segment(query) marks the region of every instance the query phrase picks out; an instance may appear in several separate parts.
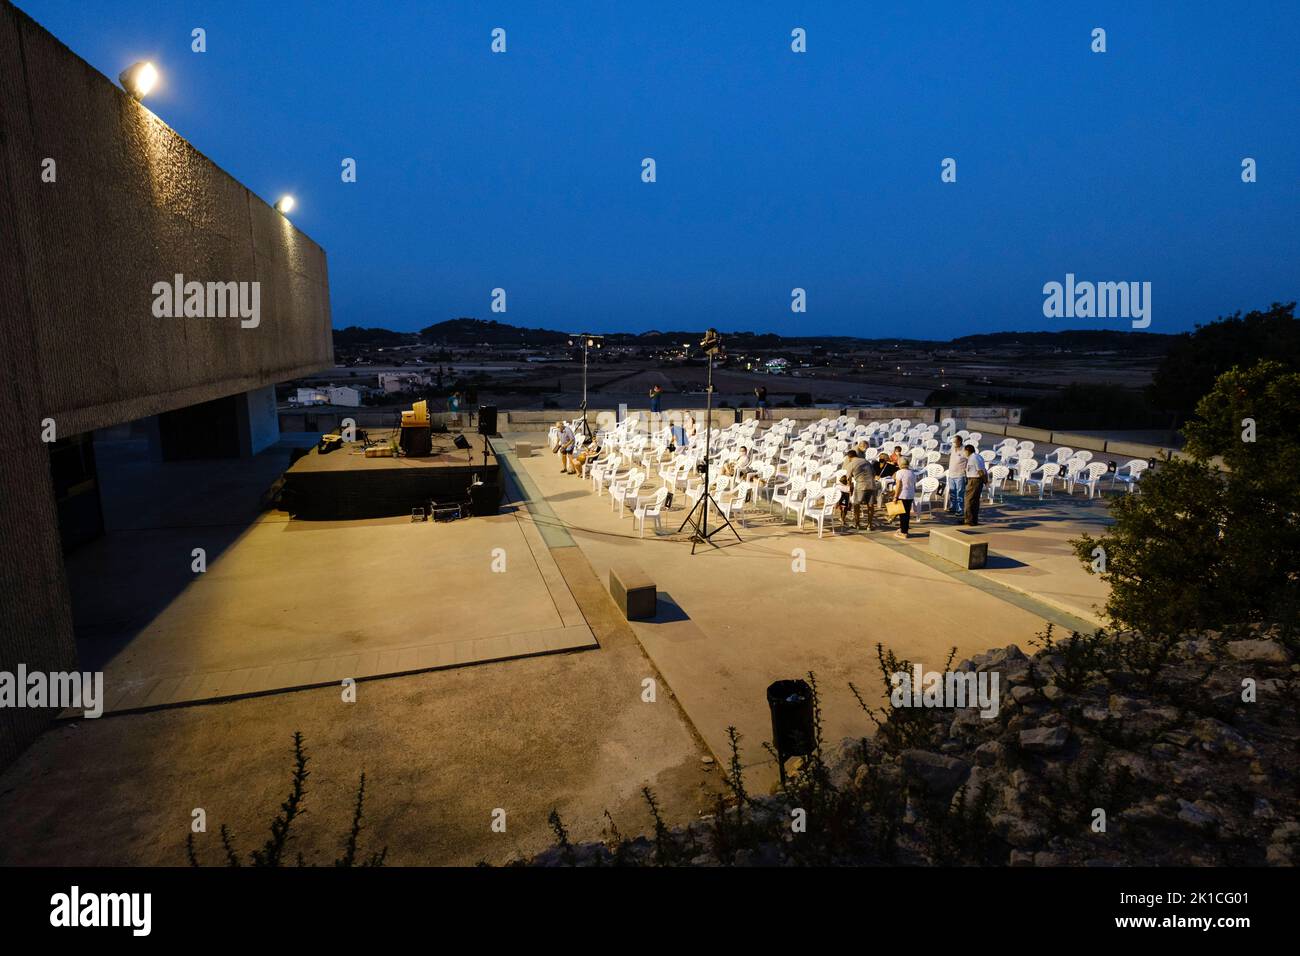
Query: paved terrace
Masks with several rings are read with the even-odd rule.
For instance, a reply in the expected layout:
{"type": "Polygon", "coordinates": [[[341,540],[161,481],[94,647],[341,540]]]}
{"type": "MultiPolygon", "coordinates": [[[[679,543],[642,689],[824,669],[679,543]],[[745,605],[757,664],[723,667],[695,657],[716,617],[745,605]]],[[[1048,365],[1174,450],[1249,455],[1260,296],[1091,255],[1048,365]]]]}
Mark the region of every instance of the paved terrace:
{"type": "MultiPolygon", "coordinates": [[[[1096,532],[1107,523],[1105,502],[1060,496],[1042,502],[1010,492],[1006,503],[984,507],[980,531],[989,539],[991,559],[985,571],[965,571],[929,553],[928,528],[957,522],[943,515],[913,521],[911,539],[905,543],[886,531],[818,535],[812,521],[801,530],[767,514],[763,502],[750,511],[739,543],[725,530],[714,537],[723,547],[692,550],[685,534],[676,533],[686,513],[683,505],[663,514],[663,533],[636,537],[629,512],[619,518],[608,494],[598,497],[587,480],[560,473],[558,458],[545,449],[544,435],[505,435],[507,450],[519,439],[542,445],[524,460],[507,451],[503,459],[515,471],[544,537],[576,543],[603,582],[611,565],[636,562],[659,586],[660,612],[655,621],[633,622],[631,627],[699,732],[721,760],[728,756],[727,727],[734,724],[744,738],[744,756],[754,785],[765,786],[775,779],[775,767],[761,747],[771,734],[764,690],[771,681],[816,673],[827,741],[868,733],[873,726],[849,690],[851,681],[873,705],[884,700],[875,647],[880,642],[905,659],[939,670],[955,646],[958,660],[1012,641],[1026,647],[1051,622],[1059,628],[1090,630],[1101,623],[1095,606],[1105,602],[1105,588],[1072,555],[1067,541],[1086,530],[1096,532]],[[806,556],[806,571],[793,571],[797,548],[806,556]]],[[[653,477],[641,491],[650,494],[659,483],[653,477]]]]}
{"type": "MultiPolygon", "coordinates": [[[[507,452],[509,510],[498,517],[437,525],[406,521],[295,522],[251,505],[288,460],[285,449],[245,463],[145,465],[126,448],[117,461],[106,445],[103,466],[110,534],[69,561],[84,667],[105,666],[113,717],[59,722],[0,776],[0,863],[181,863],[190,810],[197,805],[254,841],[284,794],[289,734],[304,730],[315,764],[313,811],[301,840],[309,858],[332,853],[357,772],[367,771],[369,832],[392,847],[396,864],[500,862],[550,844],[546,814],[556,806],[577,840],[599,837],[607,808],[625,833],[649,825],[638,790],[653,786],[670,821],[705,809],[718,782],[701,757],[726,757],[726,727],[742,732],[751,786],[766,786],[776,775],[761,746],[771,733],[763,691],[771,680],[817,672],[828,740],[872,730],[848,689],[850,680],[873,702],[882,696],[873,647],[879,641],[926,667],[940,667],[953,645],[963,657],[999,643],[1031,641],[1047,621],[1083,628],[1104,593],[1068,553],[1067,538],[1105,522],[1104,503],[1015,501],[985,511],[994,558],[986,572],[962,572],[928,555],[925,518],[907,543],[884,534],[817,537],[756,514],[740,544],[691,555],[681,536],[632,538],[630,523],[543,450],[522,461],[507,452]],[[647,569],[662,590],[658,619],[630,624],[619,618],[604,588],[609,564],[630,559],[647,569]],[[341,703],[337,679],[362,676],[356,705],[341,703]],[[486,821],[495,806],[511,814],[508,834],[492,834],[486,821]],[[208,572],[195,576],[189,568],[192,547],[208,549],[208,572]],[[660,684],[657,705],[640,700],[647,677],[660,684]],[[795,548],[806,552],[807,572],[790,570],[795,548]],[[490,569],[495,548],[505,551],[507,571],[490,569]]],[[[682,522],[680,507],[663,520],[669,533],[682,522]]]]}

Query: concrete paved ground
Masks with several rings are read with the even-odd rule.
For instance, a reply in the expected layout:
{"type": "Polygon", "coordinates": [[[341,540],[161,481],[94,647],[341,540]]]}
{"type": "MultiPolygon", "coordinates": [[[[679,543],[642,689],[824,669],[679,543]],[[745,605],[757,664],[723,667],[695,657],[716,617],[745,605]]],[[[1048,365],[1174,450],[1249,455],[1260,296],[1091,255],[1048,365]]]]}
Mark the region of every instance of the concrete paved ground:
{"type": "MultiPolygon", "coordinates": [[[[468,865],[484,860],[499,864],[551,845],[547,814],[558,808],[574,839],[599,839],[608,810],[623,833],[643,832],[651,825],[639,788],[651,786],[669,822],[684,822],[706,807],[719,781],[701,761],[708,753],[666,688],[649,704],[642,699],[646,680],[662,680],[577,547],[547,547],[525,512],[440,526],[364,522],[296,531],[273,518],[249,531],[221,552],[229,577],[208,582],[226,601],[180,591],[175,612],[163,587],[154,600],[178,630],[153,633],[128,660],[141,669],[207,653],[187,646],[181,623],[232,632],[207,647],[237,654],[267,653],[238,646],[244,591],[266,612],[278,589],[293,615],[311,612],[320,588],[300,593],[292,566],[269,560],[270,550],[287,547],[321,579],[320,552],[344,555],[339,577],[325,582],[381,612],[402,594],[380,584],[376,569],[392,562],[382,552],[400,536],[419,535],[419,573],[400,583],[419,606],[445,604],[471,628],[470,610],[506,621],[522,607],[563,620],[576,608],[600,649],[460,667],[360,683],[353,704],[332,687],[57,723],[0,775],[0,864],[96,865],[115,864],[184,865],[184,841],[194,808],[206,810],[210,832],[199,841],[204,863],[220,863],[216,827],[228,822],[242,851],[259,845],[289,783],[291,733],[303,730],[313,763],[300,847],[309,861],[331,862],[347,825],[357,775],[367,772],[366,845],[388,844],[391,864],[468,865]],[[507,547],[505,583],[477,583],[471,572],[446,565],[445,538],[427,537],[454,528],[487,563],[486,545],[507,547]],[[573,607],[541,607],[539,592],[554,596],[566,590],[573,607]],[[493,833],[489,825],[496,807],[507,812],[507,833],[493,833]],[[358,595],[347,581],[347,566],[372,584],[358,595]],[[538,549],[549,553],[549,571],[539,571],[538,549]],[[146,647],[158,652],[152,665],[146,647]]],[[[253,645],[300,647],[342,640],[340,620],[317,613],[314,630],[253,619],[253,645]]],[[[137,562],[153,552],[146,538],[121,563],[137,562]]],[[[237,486],[249,474],[234,465],[218,471],[237,486]]],[[[232,499],[227,516],[243,513],[232,499]]],[[[339,594],[323,596],[338,609],[339,594]]],[[[104,560],[99,571],[120,571],[104,560]]]]}
{"type": "MultiPolygon", "coordinates": [[[[538,595],[566,589],[600,648],[362,682],[355,704],[344,703],[335,687],[57,724],[0,776],[0,864],[180,864],[192,809],[204,807],[212,832],[200,845],[205,862],[219,863],[215,827],[227,821],[245,850],[259,842],[288,785],[290,734],[303,730],[314,763],[301,847],[309,860],[331,861],[346,823],[356,774],[367,772],[367,840],[389,845],[392,864],[501,862],[550,844],[546,814],[556,806],[576,840],[599,837],[606,808],[624,833],[643,831],[650,823],[638,791],[653,786],[670,821],[684,821],[703,808],[720,781],[700,762],[710,749],[723,758],[728,723],[743,733],[751,785],[763,785],[775,776],[760,747],[771,731],[763,691],[770,680],[817,671],[828,740],[871,731],[846,685],[852,680],[869,698],[882,690],[873,655],[877,640],[927,667],[940,667],[953,644],[961,657],[1009,640],[1027,644],[1047,620],[1068,618],[1057,608],[996,583],[1002,567],[979,574],[949,571],[924,559],[925,541],[849,535],[820,539],[759,518],[742,545],[691,557],[687,543],[631,538],[630,518],[618,519],[578,479],[559,476],[554,457],[540,453],[519,466],[536,511],[463,524],[467,555],[503,542],[510,570],[489,602],[471,600],[497,584],[457,568],[459,588],[443,591],[451,602],[509,615],[514,603],[548,614],[538,595]],[[628,558],[646,566],[662,588],[659,618],[630,626],[618,617],[604,587],[608,564],[628,558]],[[523,573],[514,552],[548,552],[554,570],[523,573]],[[507,834],[490,832],[491,812],[507,809],[507,834]],[[645,680],[657,679],[657,703],[641,700],[645,680]],[[792,571],[795,548],[803,549],[807,571],[792,571]]],[[[285,566],[272,556],[285,547],[319,577],[328,573],[321,553],[342,550],[363,577],[385,567],[385,549],[441,527],[369,522],[299,531],[269,518],[233,536],[217,522],[213,549],[230,574],[207,582],[237,598],[245,587],[266,610],[276,600],[308,615],[317,596],[273,585],[285,566]]],[[[181,655],[198,653],[160,625],[176,620],[239,622],[241,612],[194,590],[186,559],[183,574],[159,583],[153,648],[181,655]]],[[[262,638],[271,646],[310,647],[312,635],[271,623],[262,638]]],[[[1044,565],[1035,553],[1027,534],[1004,545],[1030,569],[1044,565]]],[[[319,642],[339,641],[339,619],[322,613],[313,624],[319,642]]],[[[324,579],[347,596],[328,595],[333,608],[352,602],[348,575],[324,579]]],[[[436,549],[403,553],[405,563],[426,557],[436,579],[443,569],[436,549]]],[[[126,565],[153,551],[146,527],[136,527],[138,553],[122,556],[126,565]]],[[[373,587],[359,597],[382,609],[395,599],[387,589],[373,587]]],[[[1017,535],[1019,530],[990,514],[990,535],[1017,535]]],[[[238,527],[238,507],[224,513],[220,493],[205,496],[238,527]]],[[[424,582],[412,571],[402,583],[417,592],[424,582]]],[[[670,530],[682,521],[680,509],[664,521],[670,530]]],[[[165,513],[183,518],[189,510],[175,504],[165,513]]],[[[99,573],[123,573],[106,560],[99,573]]],[[[1064,563],[1048,569],[1067,581],[1064,563]]]]}
{"type": "Polygon", "coordinates": [[[284,512],[253,513],[262,481],[269,485],[266,455],[242,466],[232,462],[160,464],[129,458],[104,468],[110,533],[68,557],[83,666],[104,670],[108,709],[125,710],[256,693],[595,646],[594,638],[549,551],[523,512],[447,523],[412,523],[408,518],[331,522],[290,521],[284,512]],[[192,571],[194,548],[206,550],[206,572],[192,571]]]}
{"type": "Polygon", "coordinates": [[[771,681],[815,673],[820,684],[826,740],[868,734],[872,726],[848,687],[850,681],[875,705],[884,697],[874,646],[879,642],[928,669],[941,669],[951,647],[957,647],[957,659],[1012,642],[1027,646],[1051,620],[1061,626],[1082,626],[1078,616],[1061,612],[1074,606],[1037,600],[1031,588],[1043,580],[1059,591],[1071,592],[1087,574],[1060,561],[1057,531],[1074,534],[1075,524],[1053,524],[1046,513],[995,509],[987,515],[989,533],[1012,555],[983,578],[951,568],[929,555],[924,533],[934,519],[913,523],[915,538],[903,543],[885,533],[818,536],[810,523],[803,532],[759,513],[737,543],[724,531],[714,538],[725,546],[692,554],[684,536],[675,534],[686,512],[680,508],[665,514],[663,536],[635,537],[630,517],[617,518],[608,497],[593,496],[589,482],[559,474],[555,457],[542,450],[513,465],[524,469],[533,497],[541,497],[604,580],[611,565],[633,561],[647,571],[660,590],[660,614],[653,622],[634,622],[634,631],[679,698],[688,716],[718,756],[725,759],[727,725],[736,725],[745,739],[745,757],[754,786],[766,786],[776,774],[760,745],[771,737],[765,690],[771,681]],[[1012,576],[1019,589],[1011,591],[997,581],[1012,576]],[[1047,528],[1038,537],[1029,535],[1031,513],[1037,515],[1031,528],[1047,528]],[[794,570],[801,550],[806,571],[794,570]]]}

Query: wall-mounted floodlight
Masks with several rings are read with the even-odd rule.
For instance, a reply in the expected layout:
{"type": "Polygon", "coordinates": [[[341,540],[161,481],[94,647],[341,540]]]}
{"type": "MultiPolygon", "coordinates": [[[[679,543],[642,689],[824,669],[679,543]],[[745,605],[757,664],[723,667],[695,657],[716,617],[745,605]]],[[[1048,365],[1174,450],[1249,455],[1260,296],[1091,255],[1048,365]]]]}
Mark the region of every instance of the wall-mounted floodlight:
{"type": "Polygon", "coordinates": [[[274,208],[286,216],[294,209],[296,202],[294,198],[290,195],[283,195],[276,203],[274,208]]]}
{"type": "Polygon", "coordinates": [[[119,81],[126,92],[139,102],[153,90],[159,80],[159,74],[155,66],[150,61],[140,61],[125,69],[119,76],[119,81]]]}

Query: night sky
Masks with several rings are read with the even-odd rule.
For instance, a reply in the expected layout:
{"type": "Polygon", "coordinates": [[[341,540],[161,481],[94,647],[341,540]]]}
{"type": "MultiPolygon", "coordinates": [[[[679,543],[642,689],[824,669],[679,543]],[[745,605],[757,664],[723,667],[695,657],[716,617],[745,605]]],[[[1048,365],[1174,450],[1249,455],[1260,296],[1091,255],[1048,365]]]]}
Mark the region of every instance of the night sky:
{"type": "Polygon", "coordinates": [[[136,59],[153,58],[164,80],[145,105],[268,202],[287,191],[298,197],[293,221],[328,251],[334,324],[414,329],[460,315],[566,330],[719,329],[936,338],[1017,329],[1130,328],[1128,319],[1045,319],[1042,286],[1074,272],[1080,280],[1152,282],[1152,332],[1180,331],[1223,314],[1296,299],[1300,288],[1300,2],[1269,3],[761,3],[562,3],[18,0],[19,6],[110,78],[136,59]],[[791,288],[807,289],[807,314],[791,313],[791,288]],[[492,288],[506,288],[508,313],[490,312],[492,288]],[[342,158],[357,159],[358,182],[340,181],[342,158]],[[192,28],[207,30],[207,53],[190,52],[192,28]],[[939,181],[943,158],[957,159],[957,182],[939,181]],[[1257,183],[1241,182],[1242,158],[1258,161],[1257,183]],[[793,28],[807,29],[807,53],[791,52],[793,28]],[[641,182],[642,158],[656,159],[657,183],[641,182]],[[490,52],[494,27],[506,29],[507,53],[490,52]],[[1107,53],[1091,53],[1093,27],[1105,28],[1107,53]]]}

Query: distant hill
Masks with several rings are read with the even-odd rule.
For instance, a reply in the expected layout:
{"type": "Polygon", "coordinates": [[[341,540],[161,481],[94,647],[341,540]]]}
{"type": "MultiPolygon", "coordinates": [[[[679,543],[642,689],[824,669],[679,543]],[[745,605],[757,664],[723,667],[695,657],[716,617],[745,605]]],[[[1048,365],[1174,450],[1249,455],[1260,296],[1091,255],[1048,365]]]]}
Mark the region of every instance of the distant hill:
{"type": "Polygon", "coordinates": [[[360,345],[397,345],[411,342],[414,338],[413,333],[401,333],[382,328],[364,328],[355,326],[333,331],[334,345],[345,347],[360,345]]]}
{"type": "MultiPolygon", "coordinates": [[[[764,350],[821,346],[832,350],[907,348],[918,349],[997,350],[1021,348],[1078,351],[1117,351],[1141,355],[1163,355],[1178,336],[1164,334],[1110,329],[983,333],[946,340],[895,338],[862,338],[851,336],[793,336],[745,331],[722,332],[729,351],[747,349],[764,350]]],[[[472,346],[484,343],[500,346],[553,346],[566,344],[571,337],[569,332],[516,326],[492,320],[461,317],[429,325],[416,333],[400,333],[384,329],[351,327],[334,332],[336,346],[367,344],[386,346],[422,342],[433,345],[472,346]]],[[[640,333],[608,333],[603,336],[607,345],[657,348],[699,342],[703,329],[671,331],[652,330],[640,333]]]]}
{"type": "Polygon", "coordinates": [[[568,333],[542,329],[528,329],[494,321],[462,317],[437,323],[424,328],[419,333],[421,338],[433,344],[470,345],[485,343],[496,345],[553,345],[566,343],[570,337],[568,333]]]}
{"type": "Polygon", "coordinates": [[[1089,350],[1110,350],[1162,354],[1168,350],[1176,336],[1167,334],[1107,329],[1103,330],[1068,330],[1045,332],[1005,332],[970,335],[954,339],[949,343],[952,347],[978,349],[1023,347],[1068,349],[1072,351],[1089,350]]]}

